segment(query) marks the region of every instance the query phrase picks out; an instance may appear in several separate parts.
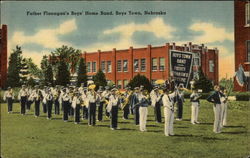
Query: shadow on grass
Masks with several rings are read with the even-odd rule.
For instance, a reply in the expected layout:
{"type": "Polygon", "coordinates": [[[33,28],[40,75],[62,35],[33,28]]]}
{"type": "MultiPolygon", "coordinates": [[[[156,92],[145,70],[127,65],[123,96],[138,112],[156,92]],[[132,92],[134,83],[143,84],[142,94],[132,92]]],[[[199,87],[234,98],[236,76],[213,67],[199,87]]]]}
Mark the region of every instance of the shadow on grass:
{"type": "Polygon", "coordinates": [[[227,138],[223,138],[209,137],[203,137],[204,140],[229,140],[227,138]]]}
{"type": "Polygon", "coordinates": [[[177,125],[176,128],[188,128],[190,127],[180,126],[178,127],[177,125]]]}
{"type": "Polygon", "coordinates": [[[122,128],[118,130],[133,130],[133,131],[137,129],[126,128],[122,128]]]}
{"type": "Polygon", "coordinates": [[[20,114],[20,112],[12,112],[12,114],[20,114]]]}
{"type": "Polygon", "coordinates": [[[120,124],[130,124],[132,122],[117,122],[120,124]]]}
{"type": "Polygon", "coordinates": [[[248,132],[245,131],[236,131],[232,132],[222,132],[222,134],[243,134],[248,132]]]}
{"type": "Polygon", "coordinates": [[[200,123],[200,125],[213,125],[213,123],[200,123]]]}
{"type": "Polygon", "coordinates": [[[163,132],[163,130],[148,130],[148,132],[157,133],[163,132]]]}
{"type": "Polygon", "coordinates": [[[224,126],[227,128],[245,128],[245,126],[224,126]]]}
{"type": "Polygon", "coordinates": [[[191,119],[181,119],[184,121],[191,121],[191,119]]]}
{"type": "Polygon", "coordinates": [[[148,127],[158,127],[160,126],[154,125],[145,125],[148,127]]]}
{"type": "Polygon", "coordinates": [[[94,126],[103,127],[110,127],[110,125],[96,125],[94,126]]]}
{"type": "Polygon", "coordinates": [[[176,134],[173,136],[178,137],[198,137],[191,134],[176,134]]]}

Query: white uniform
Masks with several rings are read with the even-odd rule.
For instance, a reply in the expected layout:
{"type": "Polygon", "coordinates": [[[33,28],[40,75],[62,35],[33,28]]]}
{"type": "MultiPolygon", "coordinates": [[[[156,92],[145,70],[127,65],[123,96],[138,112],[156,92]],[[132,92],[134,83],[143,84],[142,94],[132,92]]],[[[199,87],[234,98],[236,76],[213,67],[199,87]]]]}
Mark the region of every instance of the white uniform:
{"type": "Polygon", "coordinates": [[[4,101],[6,101],[6,98],[10,98],[14,99],[14,93],[9,91],[10,90],[6,91],[5,92],[3,98],[4,101]]]}
{"type": "Polygon", "coordinates": [[[220,114],[221,118],[220,121],[221,119],[220,125],[221,127],[226,126],[227,122],[226,119],[227,121],[227,106],[228,102],[226,101],[226,97],[223,96],[219,99],[221,99],[221,116],[220,114]]]}
{"type": "Polygon", "coordinates": [[[165,123],[165,131],[164,129],[165,136],[174,135],[173,129],[174,115],[174,103],[175,93],[172,93],[168,95],[166,94],[164,94],[163,99],[162,97],[164,109],[165,123]]]}
{"type": "Polygon", "coordinates": [[[22,99],[20,98],[23,97],[27,97],[28,93],[26,89],[21,89],[19,92],[18,96],[18,100],[22,99]]]}
{"type": "Polygon", "coordinates": [[[160,95],[158,91],[158,93],[154,90],[153,90],[150,92],[151,104],[154,108],[155,107],[156,102],[160,101],[161,97],[161,95],[160,95]]]}
{"type": "MultiPolygon", "coordinates": [[[[191,101],[192,104],[191,109],[191,123],[193,124],[198,123],[198,119],[199,107],[199,102],[197,101],[191,101]]],[[[196,93],[192,93],[190,97],[192,98],[193,96],[193,100],[197,100],[198,98],[198,94],[196,93]]]]}
{"type": "MultiPolygon", "coordinates": [[[[148,107],[147,109],[148,103],[144,103],[144,105],[141,105],[139,108],[139,118],[140,116],[139,121],[140,131],[146,131],[146,124],[148,112],[148,107]]],[[[139,92],[138,97],[139,103],[142,103],[142,100],[143,98],[146,99],[146,96],[140,93],[139,92]]]]}

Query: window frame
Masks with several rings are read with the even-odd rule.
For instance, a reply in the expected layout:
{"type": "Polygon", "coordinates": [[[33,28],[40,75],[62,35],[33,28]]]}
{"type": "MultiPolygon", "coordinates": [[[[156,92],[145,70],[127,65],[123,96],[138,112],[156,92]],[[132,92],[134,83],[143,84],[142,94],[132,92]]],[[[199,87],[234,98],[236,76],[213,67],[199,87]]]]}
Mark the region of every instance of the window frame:
{"type": "Polygon", "coordinates": [[[107,73],[112,73],[112,62],[111,61],[107,61],[107,73]],[[109,71],[109,67],[110,65],[110,69],[109,71]]]}
{"type": "Polygon", "coordinates": [[[160,57],[159,60],[159,71],[165,71],[166,67],[166,61],[164,57],[160,57]],[[163,69],[161,69],[162,65],[161,64],[161,59],[164,59],[164,63],[163,61],[164,65],[163,69]]]}
{"type": "Polygon", "coordinates": [[[152,58],[151,63],[152,61],[151,66],[151,70],[153,71],[157,71],[158,69],[158,65],[157,58],[152,58]],[[154,65],[154,59],[156,62],[156,66],[155,66],[154,65]],[[156,68],[155,70],[154,67],[155,67],[156,68]]]}
{"type": "Polygon", "coordinates": [[[135,72],[139,72],[139,59],[134,59],[133,63],[134,71],[135,72]],[[137,68],[136,70],[135,61],[137,61],[137,68]]]}
{"type": "Polygon", "coordinates": [[[98,62],[94,61],[92,63],[92,72],[97,72],[96,67],[97,69],[97,63],[98,62]]]}
{"type": "Polygon", "coordinates": [[[146,58],[141,58],[140,61],[140,71],[142,72],[146,72],[146,58]],[[143,59],[144,61],[144,65],[142,63],[143,59]],[[142,69],[143,67],[144,66],[144,69],[142,69]]]}
{"type": "Polygon", "coordinates": [[[122,66],[123,72],[128,72],[128,60],[124,60],[123,61],[122,66]],[[126,67],[124,65],[125,61],[127,62],[126,67]]]}
{"type": "Polygon", "coordinates": [[[117,71],[118,72],[122,72],[122,60],[117,60],[117,69],[116,67],[117,71]]]}

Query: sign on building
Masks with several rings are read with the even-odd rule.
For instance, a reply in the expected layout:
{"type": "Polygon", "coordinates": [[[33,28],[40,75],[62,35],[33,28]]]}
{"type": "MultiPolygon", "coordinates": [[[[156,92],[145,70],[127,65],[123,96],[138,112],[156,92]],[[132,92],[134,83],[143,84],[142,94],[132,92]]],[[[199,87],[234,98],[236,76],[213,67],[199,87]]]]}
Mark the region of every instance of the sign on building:
{"type": "Polygon", "coordinates": [[[192,70],[193,60],[193,53],[189,52],[184,52],[173,50],[171,50],[170,53],[170,71],[171,77],[176,81],[174,82],[178,85],[183,84],[183,86],[187,88],[189,82],[190,76],[192,70]]]}

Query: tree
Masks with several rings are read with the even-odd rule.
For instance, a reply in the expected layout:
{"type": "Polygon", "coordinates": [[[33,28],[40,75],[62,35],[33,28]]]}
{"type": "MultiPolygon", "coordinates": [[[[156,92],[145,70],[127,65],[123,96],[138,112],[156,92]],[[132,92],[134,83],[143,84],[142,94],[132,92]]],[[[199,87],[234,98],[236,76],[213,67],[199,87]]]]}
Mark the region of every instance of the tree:
{"type": "Polygon", "coordinates": [[[96,85],[96,90],[99,89],[99,86],[105,87],[107,85],[107,81],[104,73],[100,70],[95,74],[97,75],[93,76],[93,80],[95,85],[96,85]]]}
{"type": "Polygon", "coordinates": [[[16,47],[16,48],[11,54],[9,58],[7,77],[7,86],[13,87],[17,87],[21,85],[20,80],[20,76],[21,60],[21,56],[22,52],[21,47],[17,46],[16,47]]]}
{"type": "Polygon", "coordinates": [[[195,81],[194,84],[194,88],[197,89],[202,89],[202,92],[207,93],[213,90],[213,85],[211,81],[211,80],[208,79],[204,74],[201,68],[199,68],[198,74],[199,78],[194,80],[195,81]]]}
{"type": "Polygon", "coordinates": [[[64,46],[64,44],[61,48],[57,48],[54,52],[51,52],[51,62],[53,66],[60,64],[60,61],[64,61],[70,69],[70,71],[73,75],[74,74],[77,66],[77,64],[79,60],[81,55],[81,51],[72,47],[64,46]]]}
{"type": "Polygon", "coordinates": [[[22,58],[21,63],[20,74],[20,78],[21,80],[20,79],[21,84],[26,84],[30,73],[29,72],[26,58],[22,58]]]}
{"type": "Polygon", "coordinates": [[[43,85],[47,85],[45,86],[52,85],[53,87],[54,83],[53,76],[52,65],[49,63],[48,58],[46,55],[44,56],[43,57],[43,58],[41,62],[42,75],[43,77],[42,76],[43,85]]]}
{"type": "Polygon", "coordinates": [[[87,84],[87,78],[86,65],[83,58],[81,58],[79,62],[77,76],[77,86],[80,86],[82,82],[83,84],[84,82],[85,87],[87,84]]]}
{"type": "Polygon", "coordinates": [[[152,89],[153,88],[151,83],[150,82],[148,78],[143,75],[137,74],[138,75],[134,76],[135,77],[131,80],[130,81],[128,84],[128,86],[129,86],[133,89],[136,87],[140,87],[141,85],[145,86],[143,87],[150,92],[152,89]]]}
{"type": "Polygon", "coordinates": [[[27,85],[33,87],[37,84],[36,83],[33,77],[30,77],[27,82],[27,85]]]}
{"type": "Polygon", "coordinates": [[[61,60],[59,63],[58,70],[56,77],[56,84],[59,85],[65,86],[70,83],[70,73],[68,69],[68,67],[65,61],[61,60]]]}
{"type": "Polygon", "coordinates": [[[42,78],[42,72],[40,68],[35,64],[31,58],[27,58],[29,59],[26,59],[27,67],[28,65],[28,70],[30,74],[33,78],[38,78],[38,79],[42,78]]]}

